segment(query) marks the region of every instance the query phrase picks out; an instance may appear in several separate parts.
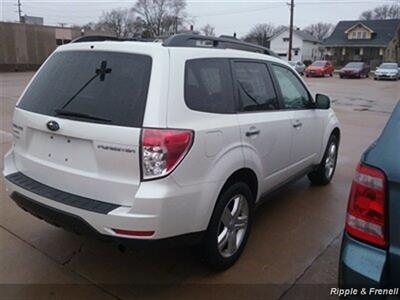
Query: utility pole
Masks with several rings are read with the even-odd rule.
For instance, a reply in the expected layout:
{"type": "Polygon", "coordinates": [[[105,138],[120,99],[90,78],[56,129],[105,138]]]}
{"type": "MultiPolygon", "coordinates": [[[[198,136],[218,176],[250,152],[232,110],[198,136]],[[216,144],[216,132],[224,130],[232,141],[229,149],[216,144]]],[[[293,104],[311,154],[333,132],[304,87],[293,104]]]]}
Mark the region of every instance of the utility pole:
{"type": "Polygon", "coordinates": [[[22,23],[22,13],[21,4],[21,0],[17,0],[17,5],[19,18],[19,22],[22,23]]]}
{"type": "Polygon", "coordinates": [[[288,61],[291,61],[292,57],[292,53],[293,31],[293,27],[294,9],[294,0],[291,0],[291,3],[287,5],[291,6],[290,7],[290,18],[289,35],[289,48],[288,57],[288,61]]]}

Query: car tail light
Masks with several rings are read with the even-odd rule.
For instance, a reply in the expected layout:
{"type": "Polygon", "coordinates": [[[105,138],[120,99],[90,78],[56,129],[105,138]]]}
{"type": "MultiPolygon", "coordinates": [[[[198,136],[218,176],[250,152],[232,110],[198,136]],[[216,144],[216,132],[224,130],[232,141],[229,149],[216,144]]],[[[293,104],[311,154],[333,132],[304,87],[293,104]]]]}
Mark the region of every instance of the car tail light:
{"type": "Polygon", "coordinates": [[[167,175],[171,173],[183,159],[190,148],[193,138],[193,131],[187,130],[154,129],[153,129],[145,128],[142,134],[142,164],[143,180],[159,178],[167,175]]]}
{"type": "Polygon", "coordinates": [[[346,230],[348,234],[358,239],[380,247],[387,247],[386,230],[386,179],[384,173],[378,169],[359,164],[352,184],[349,200],[346,222],[346,230]]]}

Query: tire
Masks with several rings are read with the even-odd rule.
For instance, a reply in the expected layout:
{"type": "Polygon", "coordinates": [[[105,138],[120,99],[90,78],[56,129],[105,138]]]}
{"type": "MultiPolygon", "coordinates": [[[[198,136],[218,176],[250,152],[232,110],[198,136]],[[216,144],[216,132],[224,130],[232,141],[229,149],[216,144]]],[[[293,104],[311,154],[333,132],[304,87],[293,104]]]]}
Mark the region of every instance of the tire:
{"type": "Polygon", "coordinates": [[[216,270],[224,270],[232,266],[238,259],[243,251],[250,233],[251,226],[253,218],[254,201],[252,193],[247,184],[240,182],[236,182],[223,190],[218,199],[207,230],[202,242],[199,247],[199,253],[209,266],[216,270]],[[236,212],[240,214],[236,217],[232,217],[236,212]],[[227,217],[226,221],[223,221],[225,213],[227,217]],[[221,243],[217,242],[220,237],[221,243]]]}
{"type": "Polygon", "coordinates": [[[307,79],[309,76],[310,78],[309,74],[306,74],[307,79]]]}
{"type": "Polygon", "coordinates": [[[316,185],[325,185],[329,184],[333,177],[335,172],[337,162],[339,143],[338,137],[335,135],[331,135],[328,142],[322,161],[316,169],[308,174],[308,177],[311,182],[316,185]]]}
{"type": "Polygon", "coordinates": [[[345,77],[342,75],[340,75],[340,78],[343,79],[345,77]]]}
{"type": "Polygon", "coordinates": [[[333,77],[333,73],[330,73],[329,76],[332,77],[333,77]]]}

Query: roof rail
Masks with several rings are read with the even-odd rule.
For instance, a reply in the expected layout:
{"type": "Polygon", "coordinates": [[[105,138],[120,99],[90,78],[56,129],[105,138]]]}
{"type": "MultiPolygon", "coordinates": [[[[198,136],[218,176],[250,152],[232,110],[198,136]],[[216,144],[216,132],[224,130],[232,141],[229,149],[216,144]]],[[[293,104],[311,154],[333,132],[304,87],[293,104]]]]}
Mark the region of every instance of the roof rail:
{"type": "Polygon", "coordinates": [[[220,36],[222,37],[214,37],[206,36],[195,34],[177,34],[170,37],[164,41],[163,46],[172,47],[193,47],[212,48],[233,49],[252,52],[260,53],[272,56],[279,58],[279,57],[276,53],[269,49],[259,45],[249,43],[239,40],[234,37],[220,36]]]}
{"type": "Polygon", "coordinates": [[[129,39],[125,39],[119,38],[112,36],[103,36],[91,35],[88,35],[84,36],[80,36],[72,40],[71,43],[90,42],[110,41],[138,41],[138,39],[133,39],[135,38],[129,39]]]}

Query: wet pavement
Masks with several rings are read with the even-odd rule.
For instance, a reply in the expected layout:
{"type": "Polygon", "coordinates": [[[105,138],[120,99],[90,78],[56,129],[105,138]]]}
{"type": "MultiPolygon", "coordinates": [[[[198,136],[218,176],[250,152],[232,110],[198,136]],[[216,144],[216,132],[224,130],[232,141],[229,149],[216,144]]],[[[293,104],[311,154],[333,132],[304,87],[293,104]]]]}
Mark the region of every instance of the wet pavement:
{"type": "MultiPolygon", "coordinates": [[[[229,270],[219,273],[214,272],[201,264],[189,249],[157,249],[129,251],[122,253],[112,244],[96,241],[64,231],[35,218],[18,208],[7,196],[2,179],[0,185],[0,298],[83,299],[222,299],[329,299],[329,287],[336,285],[338,258],[341,235],[343,228],[348,193],[354,170],[364,149],[378,136],[400,96],[400,82],[373,81],[372,79],[348,80],[327,77],[306,79],[313,91],[331,94],[333,101],[333,106],[342,124],[342,138],[338,164],[335,177],[329,186],[321,187],[311,186],[305,177],[279,192],[258,209],[252,233],[247,246],[240,260],[229,270]]],[[[0,73],[0,153],[2,157],[10,147],[10,132],[13,106],[33,73],[0,73]]]]}

